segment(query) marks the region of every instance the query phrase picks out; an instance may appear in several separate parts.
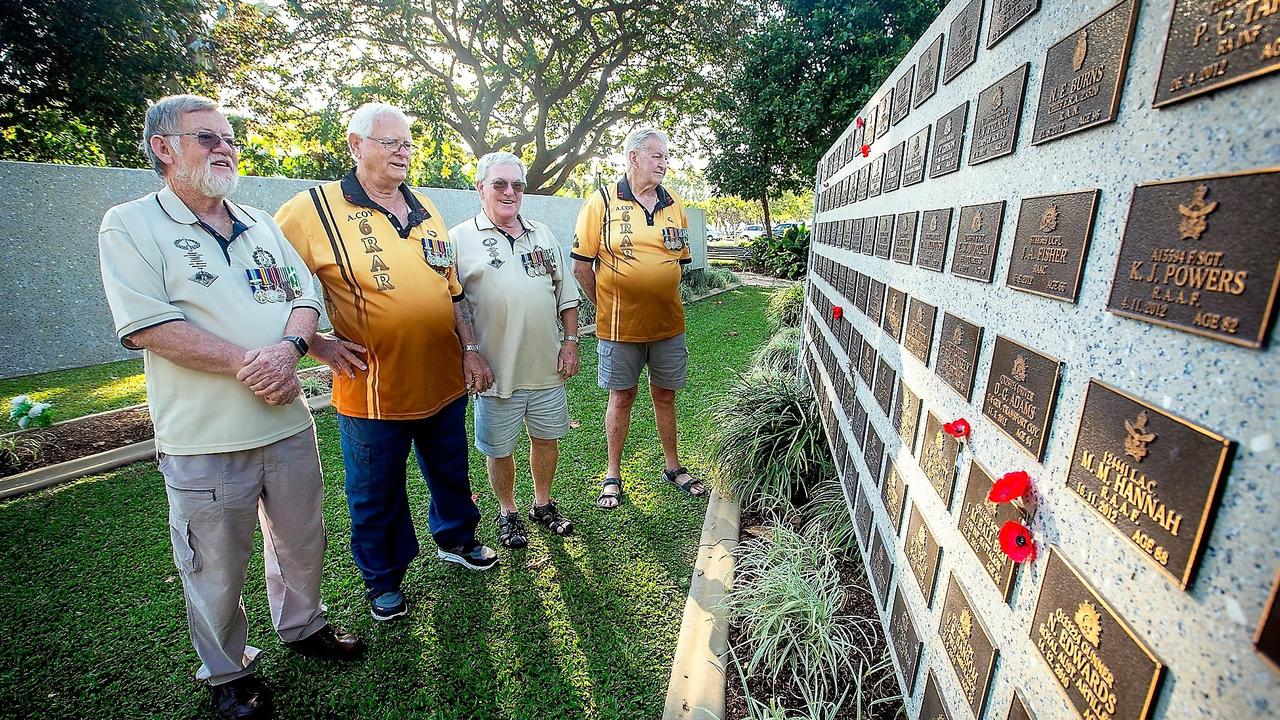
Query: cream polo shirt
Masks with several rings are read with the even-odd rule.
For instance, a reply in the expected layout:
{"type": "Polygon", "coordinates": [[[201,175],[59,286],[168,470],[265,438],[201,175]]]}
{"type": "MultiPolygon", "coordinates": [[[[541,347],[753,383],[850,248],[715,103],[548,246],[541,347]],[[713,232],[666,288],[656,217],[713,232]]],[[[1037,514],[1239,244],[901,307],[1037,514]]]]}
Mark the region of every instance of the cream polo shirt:
{"type": "MultiPolygon", "coordinates": [[[[310,272],[268,213],[230,202],[226,204],[234,219],[244,226],[225,248],[202,226],[192,211],[166,186],[163,190],[107,210],[100,229],[99,244],[102,279],[118,336],[127,348],[130,333],[179,319],[247,350],[281,341],[291,310],[301,307],[321,311],[310,272]]],[[[311,415],[301,399],[280,407],[269,406],[235,377],[184,368],[148,351],[143,351],[146,386],[158,451],[175,455],[197,455],[259,448],[311,427],[311,415]]]]}
{"type": "Polygon", "coordinates": [[[465,296],[474,306],[474,328],[480,351],[494,371],[494,386],[483,395],[509,398],[516,390],[553,388],[564,384],[557,371],[557,360],[562,340],[558,322],[560,312],[579,305],[578,289],[553,232],[545,224],[519,217],[524,232],[514,239],[498,229],[483,212],[449,229],[449,234],[457,249],[457,274],[465,296]]]}

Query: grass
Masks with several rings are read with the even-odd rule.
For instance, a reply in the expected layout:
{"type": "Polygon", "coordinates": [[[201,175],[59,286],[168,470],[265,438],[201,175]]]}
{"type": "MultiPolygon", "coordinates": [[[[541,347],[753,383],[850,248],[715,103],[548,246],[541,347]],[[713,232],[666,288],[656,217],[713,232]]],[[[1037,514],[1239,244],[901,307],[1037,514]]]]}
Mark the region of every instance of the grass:
{"type": "MultiPolygon", "coordinates": [[[[578,528],[574,536],[556,539],[532,527],[527,551],[499,551],[503,564],[494,573],[473,573],[425,555],[412,565],[404,586],[413,610],[397,624],[374,623],[363,601],[363,587],[348,551],[349,530],[335,417],[331,411],[317,415],[326,487],[324,510],[329,539],[322,590],[332,622],[365,635],[372,646],[365,660],[337,666],[284,651],[271,630],[263,582],[260,535],[244,592],[252,644],[262,649],[260,675],[276,689],[277,718],[654,718],[661,712],[705,505],[658,480],[662,457],[648,401],[637,402],[623,473],[627,492],[621,508],[608,513],[593,509],[604,462],[603,416],[606,394],[595,386],[595,341],[584,339],[582,372],[569,383],[571,416],[582,423],[564,440],[554,494],[578,528]]],[[[0,504],[0,634],[7,639],[0,651],[0,717],[208,718],[207,692],[193,677],[197,664],[187,636],[181,589],[170,552],[163,480],[149,461],[0,504]]],[[[708,471],[709,399],[738,372],[768,335],[763,313],[767,295],[756,288],[739,288],[689,307],[690,385],[678,395],[683,460],[697,471],[708,471]]],[[[487,488],[481,456],[471,451],[471,478],[483,514],[480,539],[494,544],[496,504],[487,488]]],[[[428,549],[425,486],[412,462],[410,488],[417,526],[428,549]]],[[[517,496],[523,506],[532,500],[526,461],[520,460],[517,496]]],[[[517,452],[527,458],[527,440],[517,452]]]]}

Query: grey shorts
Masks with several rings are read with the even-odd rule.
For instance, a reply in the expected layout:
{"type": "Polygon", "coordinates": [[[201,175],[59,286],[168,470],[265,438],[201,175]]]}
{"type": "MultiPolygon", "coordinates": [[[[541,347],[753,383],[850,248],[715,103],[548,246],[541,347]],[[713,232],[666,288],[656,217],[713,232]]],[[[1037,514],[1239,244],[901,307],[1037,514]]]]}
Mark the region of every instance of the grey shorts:
{"type": "Polygon", "coordinates": [[[648,364],[650,385],[666,389],[676,390],[685,387],[688,358],[685,334],[681,333],[671,338],[652,342],[614,342],[601,339],[597,343],[598,359],[598,384],[601,388],[622,390],[636,387],[642,367],[648,364]]]}
{"type": "Polygon", "coordinates": [[[474,415],[475,421],[475,446],[483,455],[500,458],[512,455],[519,437],[521,424],[525,426],[531,438],[542,440],[558,440],[568,432],[569,424],[566,392],[564,386],[532,390],[516,390],[510,398],[480,396],[476,398],[474,415]]]}

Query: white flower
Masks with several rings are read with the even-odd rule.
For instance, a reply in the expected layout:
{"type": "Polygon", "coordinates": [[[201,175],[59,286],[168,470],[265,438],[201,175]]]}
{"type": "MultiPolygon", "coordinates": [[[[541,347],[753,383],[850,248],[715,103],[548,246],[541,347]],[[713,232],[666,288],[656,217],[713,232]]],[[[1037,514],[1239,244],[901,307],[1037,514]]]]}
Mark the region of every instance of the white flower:
{"type": "Polygon", "coordinates": [[[34,403],[28,412],[29,417],[35,418],[38,417],[44,413],[44,411],[51,407],[51,403],[43,402],[34,403]]]}
{"type": "Polygon", "coordinates": [[[30,398],[26,395],[21,395],[11,398],[11,408],[16,408],[19,406],[30,402],[30,398]]]}
{"type": "Polygon", "coordinates": [[[19,427],[25,429],[30,422],[30,418],[27,416],[22,416],[18,421],[19,427]]]}

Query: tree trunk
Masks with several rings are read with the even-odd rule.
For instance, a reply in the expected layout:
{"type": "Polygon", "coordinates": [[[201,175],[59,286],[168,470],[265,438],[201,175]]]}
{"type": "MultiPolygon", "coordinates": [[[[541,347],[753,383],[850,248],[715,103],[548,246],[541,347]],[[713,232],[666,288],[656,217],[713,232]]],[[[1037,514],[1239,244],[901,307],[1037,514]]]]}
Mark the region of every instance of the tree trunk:
{"type": "Polygon", "coordinates": [[[767,195],[767,191],[761,195],[761,200],[764,217],[764,226],[765,236],[772,240],[772,234],[770,213],[767,195]]]}

